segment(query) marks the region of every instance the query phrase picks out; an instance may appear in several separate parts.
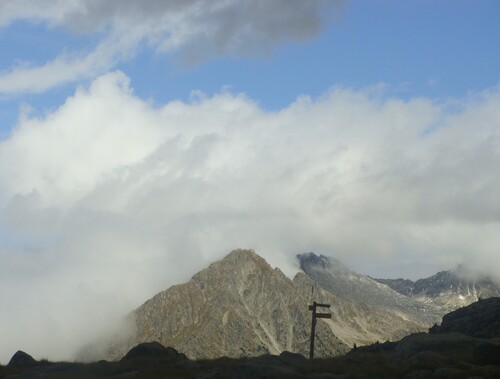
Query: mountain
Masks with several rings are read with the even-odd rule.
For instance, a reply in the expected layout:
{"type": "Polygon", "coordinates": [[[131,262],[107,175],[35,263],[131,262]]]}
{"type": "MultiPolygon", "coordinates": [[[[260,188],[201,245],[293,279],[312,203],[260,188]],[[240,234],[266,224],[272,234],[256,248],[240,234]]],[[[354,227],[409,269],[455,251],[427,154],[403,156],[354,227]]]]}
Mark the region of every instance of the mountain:
{"type": "Polygon", "coordinates": [[[386,285],[398,292],[408,297],[426,304],[432,304],[440,309],[441,313],[445,314],[459,308],[470,304],[482,298],[487,298],[500,296],[500,284],[490,277],[477,273],[463,266],[458,266],[455,270],[442,271],[430,277],[424,279],[420,279],[414,282],[406,279],[374,279],[378,282],[386,285]]]}
{"type": "MultiPolygon", "coordinates": [[[[307,308],[314,301],[331,304],[332,319],[318,319],[315,355],[319,357],[344,354],[354,345],[360,346],[379,341],[394,341],[413,332],[427,330],[431,324],[410,318],[406,314],[363,302],[359,299],[347,296],[340,296],[321,287],[306,272],[299,272],[292,281],[277,268],[273,268],[252,250],[235,250],[221,260],[194,275],[189,282],[171,287],[159,293],[131,313],[129,320],[132,326],[130,335],[105,342],[105,352],[101,354],[96,346],[88,347],[80,358],[87,360],[105,358],[115,360],[120,358],[132,347],[139,343],[156,341],[184,352],[191,359],[204,359],[224,356],[235,357],[256,356],[269,353],[277,355],[286,350],[308,356],[311,322],[311,313],[307,308]]],[[[388,291],[395,292],[387,287],[379,284],[388,291]]]]}
{"type": "MultiPolygon", "coordinates": [[[[131,317],[134,327],[133,333],[126,341],[116,342],[108,349],[107,358],[112,359],[120,358],[133,346],[141,342],[157,341],[166,346],[172,346],[183,352],[191,359],[212,358],[225,356],[232,357],[256,356],[268,353],[279,354],[286,350],[308,355],[311,320],[311,313],[308,309],[308,302],[296,285],[278,269],[273,269],[266,261],[251,250],[235,250],[222,260],[195,274],[189,282],[173,286],[150,299],[132,313],[131,317]]],[[[318,322],[317,328],[318,340],[316,350],[317,356],[327,356],[343,354],[349,350],[348,346],[336,337],[331,328],[325,322],[318,322]]]]}
{"type": "Polygon", "coordinates": [[[297,255],[301,269],[323,289],[346,301],[365,304],[374,308],[385,311],[422,325],[430,325],[435,322],[439,322],[443,313],[431,303],[423,303],[396,291],[392,288],[367,276],[359,274],[345,266],[339,261],[331,257],[319,256],[313,253],[306,253],[297,255]]]}
{"type": "MultiPolygon", "coordinates": [[[[131,313],[128,318],[131,327],[128,332],[107,339],[99,346],[88,346],[78,358],[88,360],[105,358],[114,360],[119,359],[133,346],[146,342],[157,342],[184,352],[189,359],[210,359],[224,356],[236,358],[280,353],[289,351],[307,356],[309,351],[311,316],[308,306],[314,301],[331,304],[331,319],[319,319],[316,331],[316,357],[342,355],[352,347],[366,345],[379,341],[396,341],[412,333],[426,331],[434,324],[438,324],[448,308],[457,309],[449,303],[445,306],[440,303],[448,283],[441,272],[430,278],[415,282],[402,279],[383,283],[349,269],[336,259],[310,253],[298,255],[301,271],[291,280],[277,268],[273,268],[252,250],[236,250],[194,275],[189,282],[173,286],[159,293],[131,313]]],[[[474,281],[472,289],[483,288],[483,281],[474,281]]]]}

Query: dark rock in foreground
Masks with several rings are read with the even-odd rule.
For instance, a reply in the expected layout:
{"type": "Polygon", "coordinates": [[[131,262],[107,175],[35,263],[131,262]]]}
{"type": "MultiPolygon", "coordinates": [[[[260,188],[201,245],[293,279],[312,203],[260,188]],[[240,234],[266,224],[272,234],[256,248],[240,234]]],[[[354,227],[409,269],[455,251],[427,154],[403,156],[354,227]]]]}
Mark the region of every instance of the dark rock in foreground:
{"type": "MultiPolygon", "coordinates": [[[[35,378],[91,378],[95,379],[116,378],[265,378],[437,378],[500,378],[500,340],[495,338],[490,339],[473,337],[458,333],[427,334],[419,333],[407,337],[399,342],[379,343],[355,349],[344,356],[335,358],[308,360],[301,355],[285,351],[278,355],[267,354],[251,358],[221,358],[214,360],[191,361],[171,347],[167,347],[155,342],[141,344],[131,349],[120,362],[75,363],[36,363],[30,366],[0,367],[0,378],[24,379],[35,378]]],[[[28,354],[15,354],[22,361],[28,354]]]]}
{"type": "Polygon", "coordinates": [[[500,297],[492,298],[481,300],[470,305],[456,310],[444,316],[440,326],[436,325],[430,329],[430,333],[462,333],[474,337],[487,338],[500,337],[500,297]]]}
{"type": "Polygon", "coordinates": [[[177,352],[177,350],[171,347],[165,347],[157,342],[151,342],[147,343],[142,343],[136,346],[129,351],[121,360],[124,361],[131,360],[139,358],[166,358],[171,360],[180,359],[186,359],[186,356],[177,352]]]}
{"type": "Polygon", "coordinates": [[[32,356],[22,351],[17,351],[12,357],[8,364],[7,363],[7,367],[26,367],[35,365],[37,362],[32,356]]]}

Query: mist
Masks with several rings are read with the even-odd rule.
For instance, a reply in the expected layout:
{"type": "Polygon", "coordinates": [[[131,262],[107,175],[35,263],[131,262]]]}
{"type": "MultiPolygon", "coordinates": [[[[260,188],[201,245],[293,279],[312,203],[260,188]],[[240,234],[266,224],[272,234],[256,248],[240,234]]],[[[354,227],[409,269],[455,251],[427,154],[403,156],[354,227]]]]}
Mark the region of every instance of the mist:
{"type": "Polygon", "coordinates": [[[497,88],[444,102],[425,98],[397,99],[383,86],[361,89],[334,87],[319,98],[301,97],[281,111],[265,111],[244,94],[222,91],[210,98],[196,91],[189,102],[174,101],[157,106],[135,96],[128,77],[119,71],[98,77],[89,86],[80,88],[58,108],[44,113],[23,113],[9,137],[0,143],[0,234],[0,320],[0,361],[5,364],[19,348],[38,358],[73,359],[81,347],[106,333],[127,314],[157,292],[188,279],[199,270],[237,248],[251,248],[291,277],[297,270],[294,255],[308,251],[334,256],[358,271],[376,277],[405,277],[416,279],[465,262],[492,273],[500,269],[498,258],[500,206],[496,198],[500,190],[500,177],[496,171],[500,156],[500,93],[497,88]]]}

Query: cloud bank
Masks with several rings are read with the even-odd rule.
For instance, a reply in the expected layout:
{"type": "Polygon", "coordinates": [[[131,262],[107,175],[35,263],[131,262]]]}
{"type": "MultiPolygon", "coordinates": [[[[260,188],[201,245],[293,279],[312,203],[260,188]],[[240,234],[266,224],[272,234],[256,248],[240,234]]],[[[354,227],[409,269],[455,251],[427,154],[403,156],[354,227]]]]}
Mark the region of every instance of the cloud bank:
{"type": "Polygon", "coordinates": [[[45,115],[23,115],[9,137],[0,143],[0,321],[0,359],[4,364],[19,348],[40,357],[69,360],[79,347],[114,325],[118,319],[160,290],[183,280],[236,247],[254,248],[270,262],[293,274],[293,255],[306,251],[332,254],[361,271],[376,276],[421,276],[462,262],[471,263],[499,272],[500,212],[500,179],[497,168],[500,157],[500,91],[496,88],[455,102],[437,103],[420,97],[406,101],[393,98],[378,87],[361,90],[334,88],[319,99],[301,97],[280,112],[266,112],[244,95],[222,92],[210,98],[195,92],[190,102],[172,102],[156,107],[135,96],[124,73],[117,72],[98,77],[88,88],[80,88],[57,109],[45,115]]]}
{"type": "Polygon", "coordinates": [[[318,33],[332,11],[340,7],[343,1],[311,0],[219,0],[215,1],[191,0],[120,0],[98,1],[94,0],[50,1],[21,0],[14,2],[4,2],[0,4],[0,29],[18,21],[26,21],[45,24],[49,27],[69,29],[77,34],[96,35],[98,42],[90,52],[75,51],[62,53],[50,61],[37,65],[17,65],[0,74],[0,93],[8,94],[29,92],[40,93],[59,85],[94,77],[105,72],[120,62],[135,56],[139,47],[143,44],[160,53],[178,52],[183,62],[192,64],[214,56],[225,55],[239,56],[253,54],[267,54],[283,42],[311,39],[318,33]]]}

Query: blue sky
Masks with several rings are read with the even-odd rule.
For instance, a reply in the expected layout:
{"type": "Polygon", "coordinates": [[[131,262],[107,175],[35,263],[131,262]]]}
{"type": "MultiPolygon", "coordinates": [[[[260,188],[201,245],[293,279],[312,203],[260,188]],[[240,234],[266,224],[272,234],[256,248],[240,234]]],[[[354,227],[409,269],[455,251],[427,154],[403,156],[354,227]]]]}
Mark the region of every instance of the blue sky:
{"type": "MultiPolygon", "coordinates": [[[[193,64],[184,64],[181,51],[156,52],[154,46],[140,45],[136,54],[107,69],[121,69],[131,78],[133,88],[139,96],[161,103],[175,99],[188,99],[192,90],[200,90],[207,94],[214,94],[227,86],[231,92],[243,92],[266,109],[277,109],[285,107],[301,95],[319,96],[335,85],[360,88],[383,83],[400,97],[424,96],[441,99],[464,96],[471,91],[478,91],[498,85],[499,77],[500,54],[494,46],[500,37],[498,22],[500,6],[496,1],[450,1],[347,1],[332,12],[324,15],[320,31],[303,42],[291,39],[274,45],[266,52],[251,50],[240,53],[213,54],[193,64]]],[[[53,59],[63,52],[78,53],[91,50],[99,41],[103,31],[76,32],[63,25],[52,26],[42,21],[21,18],[13,21],[2,29],[0,36],[2,51],[0,66],[4,75],[20,64],[41,65],[53,59]]],[[[0,102],[1,128],[3,135],[15,124],[21,105],[29,105],[39,111],[59,106],[74,89],[75,84],[87,83],[92,76],[56,86],[42,93],[4,93],[0,102]]]]}
{"type": "Polygon", "coordinates": [[[376,277],[421,278],[462,263],[492,274],[500,272],[498,249],[500,242],[500,174],[500,51],[500,2],[492,0],[391,1],[255,0],[109,0],[41,1],[0,2],[0,299],[0,324],[0,362],[4,363],[20,348],[39,358],[72,359],[83,341],[92,340],[111,328],[122,316],[160,290],[188,279],[197,271],[236,248],[252,248],[291,277],[298,271],[294,255],[308,251],[334,256],[358,271],[376,277]]]}

